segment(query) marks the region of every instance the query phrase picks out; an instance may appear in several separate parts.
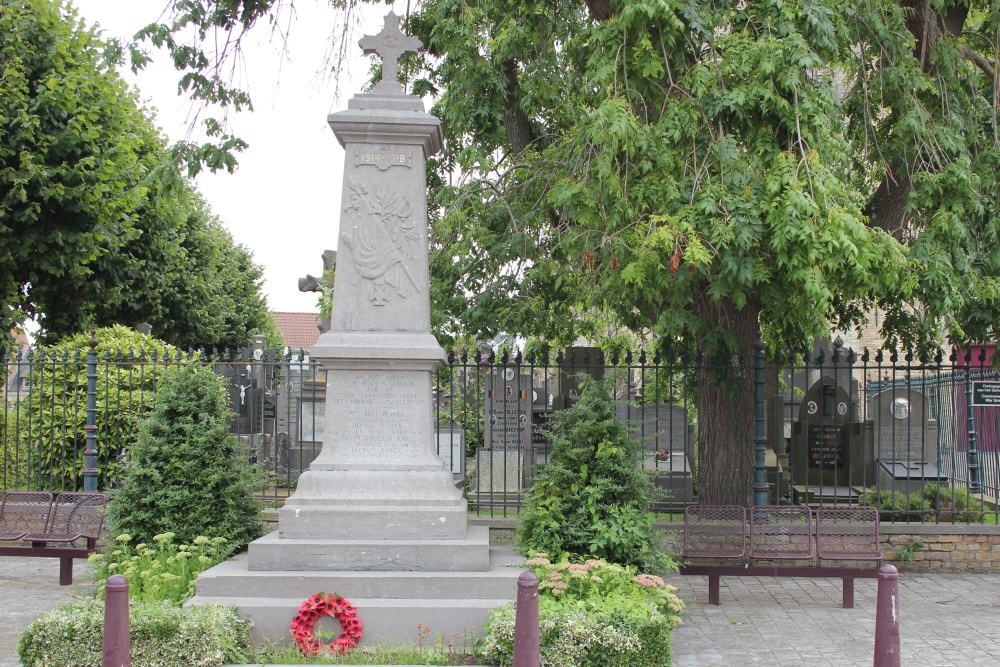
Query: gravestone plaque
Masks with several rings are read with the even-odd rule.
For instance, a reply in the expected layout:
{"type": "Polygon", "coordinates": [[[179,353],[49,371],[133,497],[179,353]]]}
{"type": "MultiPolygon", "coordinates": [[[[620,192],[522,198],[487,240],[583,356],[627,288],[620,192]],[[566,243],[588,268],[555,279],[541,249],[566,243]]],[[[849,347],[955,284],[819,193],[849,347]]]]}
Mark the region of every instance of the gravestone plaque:
{"type": "Polygon", "coordinates": [[[843,468],[846,462],[847,433],[843,424],[833,423],[835,424],[809,424],[807,436],[809,464],[810,467],[832,467],[843,468]]]}
{"type": "Polygon", "coordinates": [[[879,487],[909,493],[920,489],[925,482],[947,482],[947,476],[941,473],[937,467],[938,429],[936,420],[930,418],[926,397],[919,391],[902,387],[894,387],[878,393],[872,399],[872,436],[874,440],[873,448],[878,462],[879,487]]]}
{"type": "Polygon", "coordinates": [[[488,380],[484,420],[485,448],[491,450],[528,450],[532,443],[532,383],[530,374],[519,373],[517,367],[495,367],[488,380]]]}
{"type": "Polygon", "coordinates": [[[644,469],[653,471],[653,483],[665,493],[657,502],[660,508],[693,498],[693,476],[691,465],[694,442],[693,425],[688,423],[688,413],[684,407],[666,403],[639,404],[628,402],[622,402],[615,406],[616,419],[627,424],[631,438],[642,441],[644,454],[642,462],[644,469]]]}

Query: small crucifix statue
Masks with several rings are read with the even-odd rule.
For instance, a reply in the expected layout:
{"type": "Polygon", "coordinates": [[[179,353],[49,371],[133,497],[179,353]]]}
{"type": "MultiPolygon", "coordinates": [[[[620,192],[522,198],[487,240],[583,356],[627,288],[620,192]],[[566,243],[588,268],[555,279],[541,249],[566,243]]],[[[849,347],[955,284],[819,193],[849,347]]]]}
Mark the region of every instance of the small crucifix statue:
{"type": "Polygon", "coordinates": [[[404,35],[399,28],[399,17],[390,11],[386,16],[383,29],[376,35],[366,35],[359,41],[359,45],[365,54],[377,54],[382,60],[382,77],[375,90],[382,93],[405,94],[398,82],[398,61],[401,55],[415,55],[418,49],[422,47],[422,42],[416,37],[404,35]]]}

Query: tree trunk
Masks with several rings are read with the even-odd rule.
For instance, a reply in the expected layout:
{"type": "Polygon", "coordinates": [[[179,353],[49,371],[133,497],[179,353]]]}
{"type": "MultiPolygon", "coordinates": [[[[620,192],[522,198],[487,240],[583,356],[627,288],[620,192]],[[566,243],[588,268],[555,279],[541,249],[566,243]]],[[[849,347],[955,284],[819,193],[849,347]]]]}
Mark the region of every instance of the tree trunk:
{"type": "Polygon", "coordinates": [[[506,59],[503,63],[506,85],[505,95],[506,102],[502,117],[502,122],[514,156],[518,156],[524,150],[536,139],[530,120],[520,106],[521,91],[518,76],[518,63],[513,59],[506,59]]]}
{"type": "Polygon", "coordinates": [[[740,352],[739,357],[717,358],[703,358],[701,367],[696,371],[698,386],[698,497],[701,504],[734,504],[747,506],[751,503],[754,455],[754,405],[753,344],[758,339],[760,306],[751,302],[739,311],[728,298],[719,303],[713,303],[703,295],[694,305],[699,317],[727,323],[739,342],[740,352]]]}
{"type": "MultiPolygon", "coordinates": [[[[913,188],[912,177],[909,166],[899,160],[887,166],[883,179],[869,203],[868,212],[872,225],[882,229],[900,240],[909,232],[915,232],[912,222],[912,217],[907,210],[908,197],[913,188]]],[[[915,39],[913,55],[920,63],[923,70],[928,73],[932,72],[933,66],[930,60],[930,53],[942,35],[942,29],[953,35],[961,34],[969,9],[966,4],[958,4],[949,8],[943,16],[935,13],[929,0],[901,0],[901,6],[907,9],[906,26],[915,39]]]]}

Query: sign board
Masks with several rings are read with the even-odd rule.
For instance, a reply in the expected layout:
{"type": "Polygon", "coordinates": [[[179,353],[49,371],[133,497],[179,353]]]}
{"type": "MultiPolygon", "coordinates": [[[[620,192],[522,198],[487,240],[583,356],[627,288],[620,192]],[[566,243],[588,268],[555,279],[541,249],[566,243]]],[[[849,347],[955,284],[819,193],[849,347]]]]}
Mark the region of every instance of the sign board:
{"type": "Polygon", "coordinates": [[[972,406],[977,407],[996,407],[1000,406],[1000,381],[988,381],[982,380],[972,382],[972,393],[973,395],[972,406]]]}

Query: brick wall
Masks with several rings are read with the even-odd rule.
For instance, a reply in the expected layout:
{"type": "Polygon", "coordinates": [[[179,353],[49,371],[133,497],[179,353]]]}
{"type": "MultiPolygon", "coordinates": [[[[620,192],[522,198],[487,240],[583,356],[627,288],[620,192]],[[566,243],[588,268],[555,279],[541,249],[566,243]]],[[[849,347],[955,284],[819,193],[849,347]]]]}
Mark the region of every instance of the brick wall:
{"type": "MultiPolygon", "coordinates": [[[[987,572],[1000,573],[1000,525],[933,523],[881,523],[880,528],[882,539],[884,561],[893,563],[901,572],[987,572]],[[921,543],[924,548],[914,550],[912,562],[898,561],[898,553],[913,541],[921,543]]],[[[516,519],[512,517],[470,517],[470,525],[488,525],[491,530],[491,544],[512,544],[516,519]]],[[[683,537],[683,522],[657,522],[656,528],[666,532],[662,547],[670,553],[680,553],[683,537]]]]}
{"type": "Polygon", "coordinates": [[[884,560],[894,564],[900,571],[923,572],[1000,572],[1000,525],[959,524],[881,524],[884,560]],[[923,546],[912,550],[912,561],[900,561],[899,556],[912,542],[918,542],[923,546]]]}

